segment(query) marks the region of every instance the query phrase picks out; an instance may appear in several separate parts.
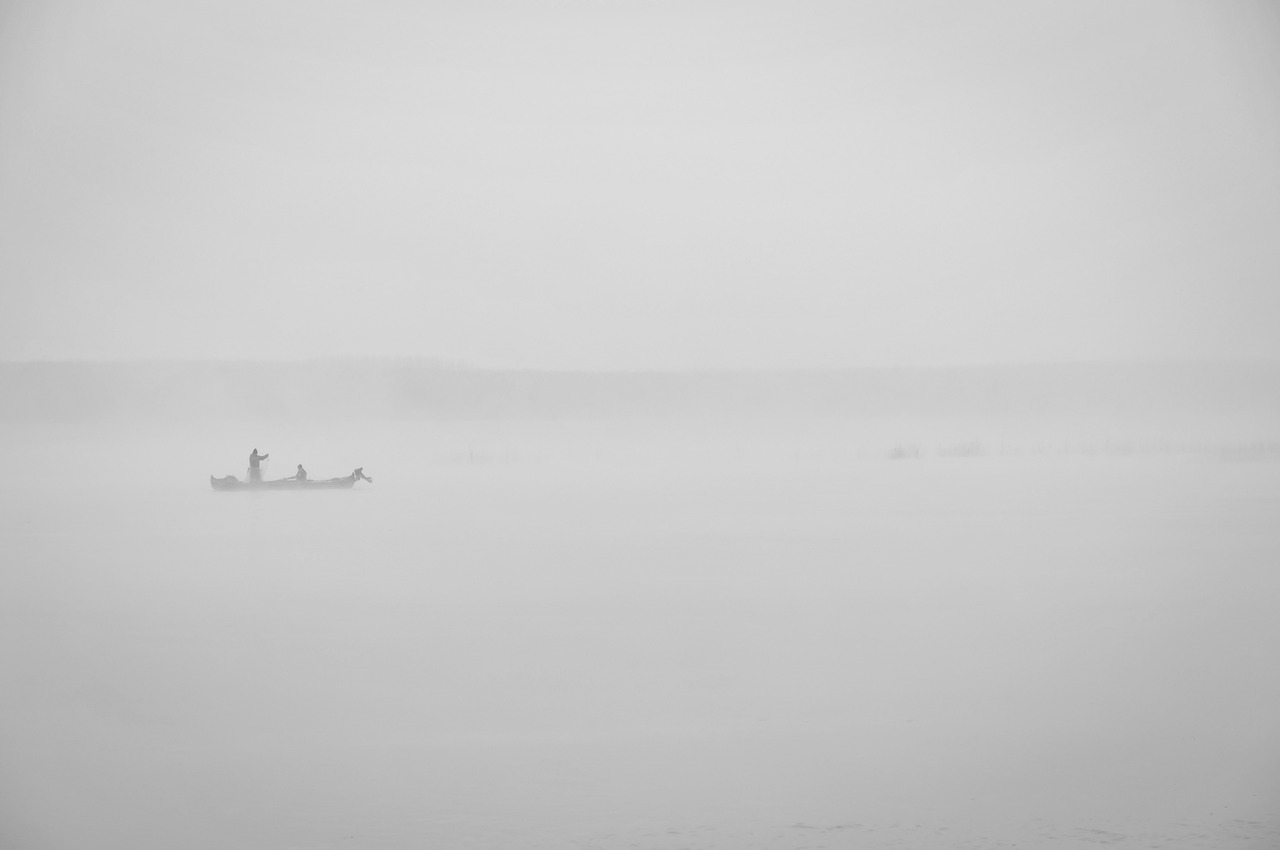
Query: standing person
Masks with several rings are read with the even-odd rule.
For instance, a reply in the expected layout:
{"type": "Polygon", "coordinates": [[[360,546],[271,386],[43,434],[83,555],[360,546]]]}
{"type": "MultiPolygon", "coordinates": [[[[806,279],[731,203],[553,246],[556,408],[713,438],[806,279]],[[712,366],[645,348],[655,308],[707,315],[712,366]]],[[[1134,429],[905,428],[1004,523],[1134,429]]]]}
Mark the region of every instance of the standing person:
{"type": "Polygon", "coordinates": [[[265,460],[269,458],[269,454],[265,454],[259,455],[258,451],[255,447],[249,457],[249,478],[251,483],[256,483],[261,481],[261,474],[260,461],[265,460]]]}

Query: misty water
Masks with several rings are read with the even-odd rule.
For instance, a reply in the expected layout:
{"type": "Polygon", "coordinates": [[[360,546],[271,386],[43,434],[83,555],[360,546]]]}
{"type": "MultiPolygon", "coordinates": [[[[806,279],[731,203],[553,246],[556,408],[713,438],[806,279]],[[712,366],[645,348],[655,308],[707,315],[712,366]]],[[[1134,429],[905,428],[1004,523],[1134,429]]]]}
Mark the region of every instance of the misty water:
{"type": "Polygon", "coordinates": [[[0,845],[9,848],[659,848],[1244,847],[1279,846],[1280,620],[1280,463],[1274,453],[1042,440],[943,443],[862,433],[846,422],[723,425],[513,421],[149,428],[118,426],[6,426],[0,499],[0,845]],[[376,482],[350,491],[213,493],[208,475],[241,474],[251,447],[272,454],[267,477],[286,476],[299,461],[317,478],[363,466],[376,482]]]}

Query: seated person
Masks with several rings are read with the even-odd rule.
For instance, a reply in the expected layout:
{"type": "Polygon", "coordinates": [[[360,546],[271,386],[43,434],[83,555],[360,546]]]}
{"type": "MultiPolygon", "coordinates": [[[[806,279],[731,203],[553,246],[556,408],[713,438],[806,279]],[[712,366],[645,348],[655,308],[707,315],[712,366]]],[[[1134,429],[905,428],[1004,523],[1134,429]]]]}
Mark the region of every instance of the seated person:
{"type": "Polygon", "coordinates": [[[296,474],[289,478],[300,481],[307,481],[307,473],[301,464],[298,464],[296,474]]]}

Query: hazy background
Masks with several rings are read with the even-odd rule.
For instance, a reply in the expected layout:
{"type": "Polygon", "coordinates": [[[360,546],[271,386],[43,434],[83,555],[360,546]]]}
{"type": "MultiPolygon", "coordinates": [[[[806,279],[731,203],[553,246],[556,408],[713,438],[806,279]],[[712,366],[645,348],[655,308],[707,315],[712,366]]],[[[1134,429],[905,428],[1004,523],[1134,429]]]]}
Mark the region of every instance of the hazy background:
{"type": "Polygon", "coordinates": [[[759,850],[1280,846],[1280,334],[1280,13],[1272,3],[67,3],[0,0],[0,741],[0,847],[11,850],[423,847],[759,850]],[[376,481],[342,492],[212,492],[208,475],[242,474],[252,447],[271,454],[265,475],[340,476],[361,465],[376,481]]]}
{"type": "Polygon", "coordinates": [[[346,354],[442,357],[490,367],[595,369],[840,367],[1109,359],[1278,358],[1280,346],[1280,13],[1272,2],[543,3],[5,2],[0,7],[0,358],[266,358],[346,354]]]}

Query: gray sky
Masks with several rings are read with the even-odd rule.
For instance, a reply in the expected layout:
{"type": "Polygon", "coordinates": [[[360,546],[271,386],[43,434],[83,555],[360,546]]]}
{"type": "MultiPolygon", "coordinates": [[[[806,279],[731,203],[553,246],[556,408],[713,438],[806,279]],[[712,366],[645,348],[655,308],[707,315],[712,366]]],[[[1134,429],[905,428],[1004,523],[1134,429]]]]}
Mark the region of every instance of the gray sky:
{"type": "Polygon", "coordinates": [[[139,2],[2,0],[0,13],[0,358],[289,358],[340,355],[428,355],[498,366],[555,368],[826,367],[1131,358],[1278,358],[1280,341],[1280,11],[1262,2],[610,3],[139,2]]]}

